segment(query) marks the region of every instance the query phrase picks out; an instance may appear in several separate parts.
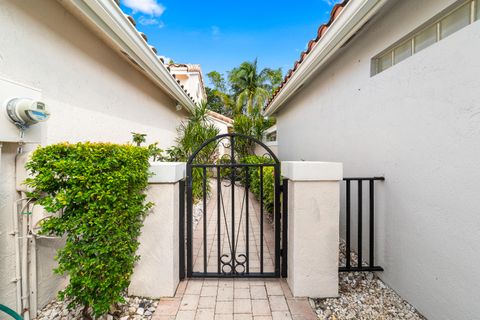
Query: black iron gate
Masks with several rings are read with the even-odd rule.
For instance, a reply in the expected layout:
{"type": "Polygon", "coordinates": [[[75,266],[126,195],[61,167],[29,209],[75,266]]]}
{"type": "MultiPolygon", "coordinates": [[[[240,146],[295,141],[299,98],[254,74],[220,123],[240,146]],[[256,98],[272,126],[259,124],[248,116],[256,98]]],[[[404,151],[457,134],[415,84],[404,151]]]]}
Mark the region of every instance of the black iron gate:
{"type": "Polygon", "coordinates": [[[186,166],[187,175],[185,183],[180,183],[180,278],[190,277],[287,277],[287,180],[281,184],[280,163],[274,153],[262,142],[250,136],[232,133],[220,135],[207,141],[191,155],[186,166]],[[261,156],[254,155],[252,151],[263,147],[265,154],[261,156]],[[184,194],[186,188],[186,220],[185,222],[184,194]]]}

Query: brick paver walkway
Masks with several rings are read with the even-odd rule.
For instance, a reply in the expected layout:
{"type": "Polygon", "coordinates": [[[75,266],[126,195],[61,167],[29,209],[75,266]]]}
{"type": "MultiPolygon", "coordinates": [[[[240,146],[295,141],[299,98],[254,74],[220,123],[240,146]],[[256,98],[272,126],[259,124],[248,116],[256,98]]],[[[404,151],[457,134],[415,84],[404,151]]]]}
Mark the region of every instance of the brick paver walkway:
{"type": "MultiPolygon", "coordinates": [[[[161,299],[152,320],[248,320],[278,320],[283,319],[300,320],[313,320],[317,318],[306,298],[294,298],[291,293],[286,281],[282,279],[193,279],[180,282],[175,297],[161,299]]],[[[218,265],[217,230],[218,215],[217,208],[217,189],[215,183],[211,183],[212,187],[211,197],[207,204],[207,212],[206,219],[199,222],[194,231],[193,247],[194,257],[194,271],[204,272],[204,254],[203,231],[205,222],[207,233],[207,272],[217,272],[218,265]]],[[[250,193],[249,198],[249,252],[250,272],[260,272],[260,249],[260,205],[250,193]]],[[[236,252],[245,254],[246,244],[246,232],[245,209],[246,205],[244,189],[240,187],[235,187],[235,223],[237,232],[240,236],[236,252]]],[[[222,187],[222,195],[224,203],[221,213],[221,255],[230,253],[227,230],[231,229],[231,187],[222,187]]],[[[264,219],[264,242],[263,255],[265,272],[273,272],[274,237],[273,226],[264,219]]]]}
{"type": "Polygon", "coordinates": [[[317,318],[306,298],[293,298],[285,280],[280,279],[196,279],[180,282],[175,298],[162,298],[153,317],[153,320],[251,320],[282,320],[286,319],[297,320],[313,320],[317,318]]]}

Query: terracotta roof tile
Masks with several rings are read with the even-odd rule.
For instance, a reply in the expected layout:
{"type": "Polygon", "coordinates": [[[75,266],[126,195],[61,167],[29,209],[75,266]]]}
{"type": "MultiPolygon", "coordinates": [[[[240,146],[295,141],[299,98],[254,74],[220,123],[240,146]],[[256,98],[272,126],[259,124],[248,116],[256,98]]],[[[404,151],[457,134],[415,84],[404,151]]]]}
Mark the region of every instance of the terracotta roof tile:
{"type": "MultiPolygon", "coordinates": [[[[131,16],[127,14],[124,14],[125,16],[135,28],[137,26],[135,19],[131,16]]],[[[148,39],[147,35],[137,29],[137,31],[142,38],[143,38],[148,45],[148,39]]],[[[195,102],[193,98],[190,94],[184,87],[182,84],[181,87],[185,92],[188,96],[192,102],[195,102]]],[[[166,67],[167,69],[172,77],[172,78],[176,80],[179,85],[180,81],[176,78],[174,74],[172,74],[170,69],[167,65],[166,67]]],[[[150,49],[156,54],[158,53],[156,48],[150,45],[149,44],[150,49]]],[[[120,7],[120,0],[114,0],[116,4],[120,7]]],[[[165,63],[163,58],[159,57],[159,59],[162,63],[163,64],[165,63]]],[[[199,66],[198,66],[198,70],[201,67],[199,66]]],[[[197,66],[198,65],[191,65],[193,66],[197,66]]]]}
{"type": "Polygon", "coordinates": [[[128,15],[126,15],[127,18],[133,26],[136,26],[136,22],[135,20],[132,16],[128,15]]]}
{"type": "Polygon", "coordinates": [[[343,0],[342,2],[337,4],[332,8],[329,21],[318,28],[316,38],[309,41],[307,47],[307,49],[300,54],[299,60],[295,61],[293,68],[288,71],[285,77],[277,89],[269,100],[266,104],[265,108],[267,108],[273,100],[279,93],[288,81],[293,75],[295,73],[299,66],[305,59],[315,46],[320,40],[331,25],[339,15],[343,9],[350,0],[343,0]]]}
{"type": "Polygon", "coordinates": [[[156,48],[153,46],[149,45],[150,49],[156,54],[158,53],[156,48]]]}

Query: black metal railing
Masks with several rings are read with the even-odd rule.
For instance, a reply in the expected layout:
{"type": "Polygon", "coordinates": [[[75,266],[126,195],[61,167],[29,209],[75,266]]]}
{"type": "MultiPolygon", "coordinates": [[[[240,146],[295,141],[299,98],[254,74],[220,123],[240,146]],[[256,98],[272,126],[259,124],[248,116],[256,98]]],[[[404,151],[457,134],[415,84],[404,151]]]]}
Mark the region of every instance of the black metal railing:
{"type": "Polygon", "coordinates": [[[385,181],[384,177],[355,177],[351,178],[344,178],[346,185],[345,204],[345,235],[346,249],[345,247],[346,260],[345,265],[338,268],[340,272],[380,271],[384,271],[382,267],[375,265],[375,181],[385,181]],[[351,195],[352,184],[356,184],[357,190],[357,262],[355,266],[352,263],[351,233],[352,233],[351,215],[352,193],[351,195]],[[363,242],[364,238],[363,231],[364,214],[363,213],[364,206],[363,199],[364,201],[363,186],[368,181],[369,194],[368,192],[368,212],[369,216],[368,221],[369,225],[368,232],[368,243],[369,245],[368,260],[364,262],[363,251],[363,242]]]}

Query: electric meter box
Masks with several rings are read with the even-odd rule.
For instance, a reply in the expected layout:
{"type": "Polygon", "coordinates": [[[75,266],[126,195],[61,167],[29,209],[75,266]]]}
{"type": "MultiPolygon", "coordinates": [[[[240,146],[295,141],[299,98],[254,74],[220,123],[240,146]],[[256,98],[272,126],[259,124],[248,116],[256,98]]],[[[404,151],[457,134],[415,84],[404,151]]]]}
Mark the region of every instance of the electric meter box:
{"type": "Polygon", "coordinates": [[[30,99],[33,101],[41,101],[42,95],[40,90],[14,82],[0,77],[0,142],[13,142],[36,143],[41,143],[43,130],[45,130],[45,123],[40,122],[23,129],[23,138],[22,135],[22,130],[12,121],[7,112],[7,104],[14,99],[30,99]]]}

